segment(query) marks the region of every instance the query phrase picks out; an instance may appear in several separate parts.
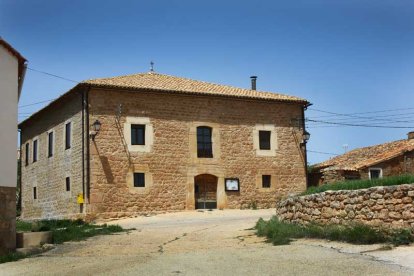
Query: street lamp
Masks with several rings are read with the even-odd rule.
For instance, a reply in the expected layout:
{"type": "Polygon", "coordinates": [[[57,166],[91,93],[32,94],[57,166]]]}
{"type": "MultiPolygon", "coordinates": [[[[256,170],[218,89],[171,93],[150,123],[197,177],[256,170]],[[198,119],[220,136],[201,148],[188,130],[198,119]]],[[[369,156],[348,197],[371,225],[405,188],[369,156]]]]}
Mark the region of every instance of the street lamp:
{"type": "Polygon", "coordinates": [[[305,130],[304,131],[302,136],[303,140],[303,142],[305,145],[310,138],[310,133],[305,130]]]}
{"type": "Polygon", "coordinates": [[[90,138],[91,136],[92,140],[94,140],[96,135],[97,135],[101,128],[101,124],[99,120],[96,120],[92,125],[92,131],[90,131],[90,138]]]}

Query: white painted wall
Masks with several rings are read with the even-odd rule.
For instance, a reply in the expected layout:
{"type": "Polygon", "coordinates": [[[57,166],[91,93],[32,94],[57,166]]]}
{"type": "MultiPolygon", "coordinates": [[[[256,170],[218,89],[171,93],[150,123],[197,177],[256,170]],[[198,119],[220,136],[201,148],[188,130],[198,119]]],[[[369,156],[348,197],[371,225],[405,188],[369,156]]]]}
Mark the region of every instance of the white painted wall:
{"type": "Polygon", "coordinates": [[[17,177],[17,161],[16,157],[17,141],[17,115],[18,93],[18,59],[1,45],[0,46],[0,186],[9,187],[16,187],[17,177]]]}

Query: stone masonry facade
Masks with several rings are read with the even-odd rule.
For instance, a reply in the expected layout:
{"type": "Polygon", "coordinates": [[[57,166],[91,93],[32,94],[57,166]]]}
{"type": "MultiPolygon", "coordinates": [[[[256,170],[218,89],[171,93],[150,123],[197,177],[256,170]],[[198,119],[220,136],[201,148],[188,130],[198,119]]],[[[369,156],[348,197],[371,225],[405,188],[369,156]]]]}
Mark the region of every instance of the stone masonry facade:
{"type": "Polygon", "coordinates": [[[82,96],[76,89],[53,106],[33,117],[30,122],[22,126],[22,215],[24,219],[67,218],[83,217],[88,219],[101,218],[105,219],[195,209],[195,180],[197,176],[206,175],[215,176],[217,190],[217,209],[254,207],[263,208],[275,207],[276,201],[288,195],[300,193],[306,189],[305,151],[301,146],[303,129],[297,122],[303,119],[303,103],[274,101],[203,95],[188,95],[140,90],[107,89],[90,87],[88,91],[88,112],[82,120],[82,96]],[[196,131],[198,126],[209,126],[212,130],[213,158],[197,158],[197,136],[196,131]],[[145,146],[133,146],[130,142],[130,126],[135,123],[146,124],[145,146]],[[264,153],[257,149],[258,132],[261,128],[272,132],[272,151],[264,153]],[[72,145],[70,150],[64,150],[64,130],[66,122],[72,122],[72,145]],[[240,191],[225,191],[225,178],[238,178],[240,185],[240,191]],[[97,120],[102,124],[100,130],[93,139],[84,132],[97,120]],[[54,131],[54,154],[50,159],[47,155],[49,131],[54,131]],[[134,187],[134,173],[145,173],[145,187],[134,187]],[[38,161],[32,162],[33,142],[38,139],[38,161]],[[271,175],[271,183],[269,188],[262,187],[262,175],[271,175]],[[85,202],[82,210],[76,200],[79,194],[85,194],[85,202]],[[25,143],[29,144],[29,164],[25,166],[25,143]],[[65,190],[65,177],[70,177],[71,189],[65,190]],[[90,161],[90,182],[88,182],[86,164],[90,161]],[[89,185],[90,197],[85,193],[86,189],[83,185],[89,185]],[[33,187],[37,187],[37,200],[33,194],[33,187]],[[85,149],[89,143],[89,158],[85,149]],[[82,121],[86,124],[82,133],[82,121]]]}
{"type": "Polygon", "coordinates": [[[77,203],[77,195],[82,193],[82,119],[81,115],[82,99],[80,94],[74,93],[67,101],[64,105],[60,105],[51,110],[46,114],[41,114],[35,118],[36,122],[22,129],[21,133],[22,191],[22,218],[29,219],[72,218],[80,215],[80,207],[77,203]],[[70,149],[65,149],[65,124],[71,122],[71,145],[70,149]],[[53,131],[53,156],[48,158],[48,133],[53,131]],[[37,161],[33,163],[33,141],[38,140],[37,153],[37,161]],[[70,191],[66,191],[66,177],[70,177],[70,191]],[[28,163],[26,166],[26,144],[29,144],[28,163]],[[36,187],[37,199],[34,198],[34,187],[36,187]]]}
{"type": "Polygon", "coordinates": [[[414,228],[414,184],[406,184],[397,186],[377,187],[366,189],[346,191],[328,191],[321,193],[303,196],[292,197],[278,203],[276,213],[281,220],[304,224],[315,222],[323,224],[348,224],[354,222],[358,222],[378,227],[403,228],[414,228]]]}
{"type": "Polygon", "coordinates": [[[292,118],[301,118],[301,106],[293,104],[211,97],[199,97],[106,90],[92,90],[90,94],[90,121],[100,120],[102,126],[91,146],[91,198],[88,212],[104,218],[122,217],[159,212],[189,210],[194,209],[194,179],[197,175],[209,174],[217,177],[218,208],[248,208],[254,202],[260,208],[275,207],[275,202],[286,195],[300,192],[306,190],[306,181],[303,154],[298,141],[303,133],[300,129],[292,125],[292,118]],[[126,117],[141,118],[148,118],[153,129],[153,144],[150,152],[129,152],[123,135],[126,117]],[[274,126],[277,137],[277,148],[275,156],[257,156],[253,144],[254,127],[258,124],[270,124],[274,126]],[[213,158],[196,158],[195,127],[205,125],[213,127],[213,158]],[[143,171],[151,175],[152,183],[150,187],[139,190],[128,183],[128,175],[134,171],[143,171]],[[240,182],[240,192],[224,192],[224,179],[229,177],[238,178],[240,182]],[[262,188],[258,180],[262,174],[272,175],[274,182],[271,188],[262,188]],[[118,112],[121,105],[122,111],[118,112]]]}

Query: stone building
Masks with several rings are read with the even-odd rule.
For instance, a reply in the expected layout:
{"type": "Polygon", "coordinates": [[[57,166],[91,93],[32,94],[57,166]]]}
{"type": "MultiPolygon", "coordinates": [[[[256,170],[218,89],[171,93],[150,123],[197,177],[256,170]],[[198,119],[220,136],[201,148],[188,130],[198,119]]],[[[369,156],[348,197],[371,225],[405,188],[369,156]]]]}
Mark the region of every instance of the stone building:
{"type": "Polygon", "coordinates": [[[0,255],[14,249],[16,245],[15,223],[16,213],[16,195],[17,173],[17,161],[16,157],[17,139],[17,107],[24,79],[26,67],[26,59],[8,43],[0,37],[0,91],[1,95],[0,108],[0,124],[1,128],[0,137],[1,152],[0,157],[0,255]]]}
{"type": "Polygon", "coordinates": [[[344,154],[318,164],[314,165],[309,176],[309,181],[310,185],[315,186],[340,181],[358,179],[371,179],[404,174],[414,174],[414,131],[407,134],[409,139],[395,141],[367,147],[355,149],[344,154]]]}
{"type": "Polygon", "coordinates": [[[22,147],[22,180],[23,188],[22,215],[25,219],[87,217],[111,218],[172,211],[191,210],[198,208],[247,208],[255,206],[262,208],[274,207],[278,198],[306,190],[306,141],[301,140],[304,130],[304,111],[308,105],[307,101],[297,97],[215,84],[151,72],[147,73],[84,81],[20,124],[22,147]]]}

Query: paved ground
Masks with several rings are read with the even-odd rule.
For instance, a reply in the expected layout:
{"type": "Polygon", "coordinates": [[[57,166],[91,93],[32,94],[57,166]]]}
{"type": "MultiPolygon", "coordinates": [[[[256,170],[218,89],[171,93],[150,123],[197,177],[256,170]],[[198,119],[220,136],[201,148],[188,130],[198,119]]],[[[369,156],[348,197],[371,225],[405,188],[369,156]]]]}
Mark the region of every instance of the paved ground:
{"type": "Polygon", "coordinates": [[[188,212],[121,220],[114,222],[126,228],[135,227],[137,230],[117,235],[95,237],[83,242],[66,243],[37,257],[0,265],[0,275],[94,275],[98,274],[109,275],[414,275],[414,247],[402,247],[392,251],[378,251],[366,253],[360,252],[378,248],[380,246],[356,246],[312,240],[302,240],[286,246],[273,246],[256,237],[251,229],[259,217],[270,218],[275,210],[232,210],[218,211],[210,212],[188,212]]]}

